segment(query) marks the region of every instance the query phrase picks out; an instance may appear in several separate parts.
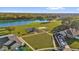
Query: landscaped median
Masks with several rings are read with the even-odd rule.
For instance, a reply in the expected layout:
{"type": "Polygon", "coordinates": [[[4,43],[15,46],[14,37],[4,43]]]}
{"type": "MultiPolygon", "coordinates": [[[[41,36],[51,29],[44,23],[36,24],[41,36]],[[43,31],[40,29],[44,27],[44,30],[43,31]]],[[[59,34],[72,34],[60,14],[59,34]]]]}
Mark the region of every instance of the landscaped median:
{"type": "Polygon", "coordinates": [[[33,48],[36,50],[38,49],[47,48],[53,48],[54,46],[53,45],[53,41],[51,37],[52,36],[47,33],[40,33],[42,34],[38,34],[30,36],[26,36],[22,37],[24,40],[25,41],[33,48]]]}

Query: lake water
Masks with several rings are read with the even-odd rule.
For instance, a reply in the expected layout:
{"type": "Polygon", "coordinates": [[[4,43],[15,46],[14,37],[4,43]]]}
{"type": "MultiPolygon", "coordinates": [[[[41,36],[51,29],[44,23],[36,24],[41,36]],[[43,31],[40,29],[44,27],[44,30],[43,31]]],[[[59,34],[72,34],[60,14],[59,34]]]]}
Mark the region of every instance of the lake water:
{"type": "Polygon", "coordinates": [[[13,26],[22,25],[26,24],[30,24],[34,22],[40,22],[40,23],[44,22],[48,22],[48,20],[22,20],[13,22],[12,21],[10,22],[6,21],[7,22],[0,22],[0,27],[4,27],[13,26]]]}

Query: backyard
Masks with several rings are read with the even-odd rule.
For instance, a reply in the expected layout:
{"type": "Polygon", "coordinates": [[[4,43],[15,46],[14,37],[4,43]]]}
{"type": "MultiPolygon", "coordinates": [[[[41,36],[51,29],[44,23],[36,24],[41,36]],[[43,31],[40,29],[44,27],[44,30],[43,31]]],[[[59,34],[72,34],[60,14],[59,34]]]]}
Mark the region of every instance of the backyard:
{"type": "Polygon", "coordinates": [[[74,39],[76,38],[72,39],[67,39],[67,42],[70,47],[70,48],[75,49],[79,49],[79,39],[74,39]]]}

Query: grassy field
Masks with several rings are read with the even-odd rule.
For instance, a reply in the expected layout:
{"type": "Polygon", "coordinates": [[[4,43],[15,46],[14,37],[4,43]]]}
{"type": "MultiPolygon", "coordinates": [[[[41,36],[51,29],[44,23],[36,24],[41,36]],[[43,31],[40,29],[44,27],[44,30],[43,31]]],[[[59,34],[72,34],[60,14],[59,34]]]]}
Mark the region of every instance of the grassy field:
{"type": "Polygon", "coordinates": [[[14,27],[14,29],[10,31],[8,31],[4,26],[5,31],[1,31],[1,35],[2,33],[6,34],[5,33],[15,34],[19,36],[26,35],[28,34],[26,30],[24,29],[29,28],[35,27],[34,28],[42,27],[46,27],[48,31],[50,31],[56,27],[60,25],[61,25],[61,21],[59,20],[60,21],[56,20],[55,22],[43,23],[36,23],[36,22],[26,25],[15,26],[11,26],[9,27],[14,27]]]}
{"type": "Polygon", "coordinates": [[[58,20],[54,22],[44,23],[32,23],[27,25],[15,26],[14,25],[15,29],[14,31],[13,29],[13,33],[21,36],[22,34],[26,34],[27,35],[28,34],[26,30],[24,29],[29,28],[35,27],[33,28],[43,27],[47,27],[47,30],[50,31],[56,27],[60,25],[61,25],[61,21],[58,21],[58,20]],[[18,33],[19,31],[19,35],[18,33]]]}
{"type": "Polygon", "coordinates": [[[53,47],[53,43],[50,35],[46,33],[41,33],[43,34],[39,34],[27,37],[24,37],[22,38],[34,48],[37,49],[45,48],[49,48],[53,47]]]}
{"type": "MultiPolygon", "coordinates": [[[[43,27],[47,27],[47,30],[50,31],[56,27],[60,25],[61,25],[61,21],[59,20],[60,21],[56,20],[55,22],[41,23],[34,23],[36,22],[26,25],[14,26],[10,26],[14,28],[13,30],[9,31],[6,29],[6,27],[1,28],[0,33],[0,35],[15,34],[18,36],[28,35],[30,33],[27,33],[26,28],[30,28],[35,27],[33,28],[43,27]]],[[[52,44],[51,36],[45,33],[43,34],[37,35],[29,37],[23,37],[25,40],[26,41],[28,42],[36,49],[44,48],[53,47],[53,42],[52,44]]],[[[24,50],[30,50],[25,48],[24,48],[24,50]]]]}
{"type": "Polygon", "coordinates": [[[70,48],[77,49],[79,49],[79,39],[67,39],[67,43],[69,44],[70,48]]]}
{"type": "Polygon", "coordinates": [[[9,31],[4,28],[0,28],[0,35],[5,35],[9,34],[9,31]]]}

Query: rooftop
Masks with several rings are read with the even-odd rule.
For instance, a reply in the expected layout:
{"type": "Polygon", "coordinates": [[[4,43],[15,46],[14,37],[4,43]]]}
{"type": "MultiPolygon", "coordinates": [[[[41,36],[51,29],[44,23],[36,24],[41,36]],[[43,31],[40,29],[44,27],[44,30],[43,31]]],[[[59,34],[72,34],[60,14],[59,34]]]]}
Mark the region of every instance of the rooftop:
{"type": "Polygon", "coordinates": [[[21,46],[22,43],[21,43],[17,37],[18,36],[16,36],[12,34],[10,35],[0,36],[0,46],[2,46],[0,49],[1,51],[5,51],[3,50],[7,51],[7,49],[12,50],[16,49],[17,47],[21,46]]]}

